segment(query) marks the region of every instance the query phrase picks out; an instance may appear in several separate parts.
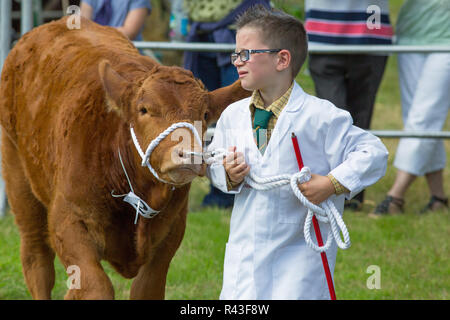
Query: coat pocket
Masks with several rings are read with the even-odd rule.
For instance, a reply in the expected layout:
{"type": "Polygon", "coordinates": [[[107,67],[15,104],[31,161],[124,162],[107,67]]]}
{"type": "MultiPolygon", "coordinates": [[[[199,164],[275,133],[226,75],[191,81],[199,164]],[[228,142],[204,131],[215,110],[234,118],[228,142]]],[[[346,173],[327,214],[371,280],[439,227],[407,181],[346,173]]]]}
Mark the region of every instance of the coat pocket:
{"type": "Polygon", "coordinates": [[[225,254],[223,276],[223,283],[222,290],[220,295],[220,299],[225,300],[234,299],[235,295],[238,278],[239,268],[240,264],[242,247],[240,245],[231,243],[226,244],[225,254]]]}
{"type": "Polygon", "coordinates": [[[278,222],[284,224],[300,224],[304,218],[304,209],[300,202],[296,197],[291,188],[290,185],[285,185],[279,188],[279,197],[278,195],[279,203],[277,210],[278,222]]]}

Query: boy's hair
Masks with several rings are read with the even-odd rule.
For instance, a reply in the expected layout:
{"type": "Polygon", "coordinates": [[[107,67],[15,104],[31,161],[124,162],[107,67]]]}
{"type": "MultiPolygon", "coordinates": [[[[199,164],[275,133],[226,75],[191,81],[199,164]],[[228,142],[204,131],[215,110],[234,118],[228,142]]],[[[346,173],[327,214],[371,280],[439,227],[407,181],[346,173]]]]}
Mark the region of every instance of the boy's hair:
{"type": "MultiPolygon", "coordinates": [[[[287,49],[291,54],[291,67],[293,79],[297,75],[306,59],[308,48],[306,32],[302,23],[297,19],[279,10],[269,9],[261,5],[257,5],[251,7],[239,16],[235,23],[237,30],[247,27],[258,28],[261,33],[263,41],[273,49],[287,49]]],[[[257,50],[262,48],[253,48],[257,50]]]]}

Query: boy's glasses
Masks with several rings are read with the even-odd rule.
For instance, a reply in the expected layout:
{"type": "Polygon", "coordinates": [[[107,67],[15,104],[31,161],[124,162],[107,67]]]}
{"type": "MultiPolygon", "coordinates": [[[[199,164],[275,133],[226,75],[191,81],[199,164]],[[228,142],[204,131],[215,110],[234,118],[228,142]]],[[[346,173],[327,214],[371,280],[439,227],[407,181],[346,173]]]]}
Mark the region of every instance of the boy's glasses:
{"type": "Polygon", "coordinates": [[[276,53],[282,50],[283,49],[264,49],[252,50],[246,49],[239,52],[237,52],[231,53],[231,63],[234,64],[238,57],[239,57],[242,62],[245,62],[249,60],[250,58],[250,54],[257,53],[276,53]]]}

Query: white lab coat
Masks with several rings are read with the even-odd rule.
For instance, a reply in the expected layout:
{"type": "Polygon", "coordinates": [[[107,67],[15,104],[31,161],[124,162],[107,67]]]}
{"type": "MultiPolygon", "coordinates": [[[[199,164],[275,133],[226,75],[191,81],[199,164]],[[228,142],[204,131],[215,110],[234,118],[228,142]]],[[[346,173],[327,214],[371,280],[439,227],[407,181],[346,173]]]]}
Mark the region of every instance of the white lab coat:
{"type": "MultiPolygon", "coordinates": [[[[307,211],[295,196],[288,185],[267,191],[258,191],[243,183],[231,191],[227,190],[224,166],[218,163],[210,166],[207,173],[214,185],[222,191],[235,194],[235,201],[231,217],[229,238],[226,247],[221,299],[330,299],[320,254],[307,247],[303,234],[303,227],[307,211]]],[[[349,199],[366,187],[374,183],[385,174],[388,152],[380,140],[373,135],[352,125],[352,119],[349,113],[335,107],[332,103],[306,94],[296,82],[290,97],[277,122],[264,155],[259,152],[253,138],[251,119],[249,108],[250,98],[244,99],[230,105],[222,114],[217,123],[213,140],[207,150],[236,146],[238,151],[244,152],[246,161],[257,176],[264,177],[299,172],[291,138],[292,131],[297,136],[304,164],[310,168],[312,173],[323,175],[330,173],[351,192],[345,196],[349,199]]],[[[334,241],[327,253],[330,270],[334,271],[337,247],[334,241]]],[[[343,213],[344,195],[331,197],[337,209],[343,213]]],[[[329,224],[320,223],[321,232],[325,243],[329,224]]],[[[314,230],[312,236],[315,241],[314,230]]]]}

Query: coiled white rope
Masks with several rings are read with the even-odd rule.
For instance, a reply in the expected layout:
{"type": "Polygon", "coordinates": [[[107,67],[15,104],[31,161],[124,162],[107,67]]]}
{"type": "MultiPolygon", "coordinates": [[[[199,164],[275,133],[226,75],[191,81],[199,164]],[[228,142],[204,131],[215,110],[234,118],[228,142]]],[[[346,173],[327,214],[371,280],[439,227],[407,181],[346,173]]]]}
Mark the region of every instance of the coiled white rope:
{"type": "Polygon", "coordinates": [[[201,147],[202,142],[197,131],[194,126],[190,123],[186,122],[180,122],[173,124],[164,131],[156,138],[152,141],[147,148],[146,152],[144,153],[135,134],[133,127],[130,128],[131,135],[135,146],[142,159],[141,166],[147,166],[152,174],[161,182],[168,184],[170,184],[169,182],[159,177],[159,176],[150,163],[150,156],[153,151],[163,139],[176,129],[184,127],[190,129],[193,133],[196,140],[201,147]]]}
{"type": "MultiPolygon", "coordinates": [[[[255,175],[251,171],[245,178],[245,182],[253,188],[257,190],[268,190],[288,184],[289,184],[295,195],[308,210],[307,216],[305,221],[304,230],[304,234],[305,240],[309,247],[318,252],[323,252],[329,249],[333,239],[341,249],[347,249],[351,246],[350,237],[347,228],[339,212],[332,201],[328,199],[320,204],[320,206],[315,205],[308,200],[301,192],[297,185],[311,180],[311,173],[309,167],[304,167],[301,171],[292,175],[286,174],[262,178],[255,175]],[[311,223],[314,214],[319,221],[330,224],[326,242],[322,247],[315,244],[311,237],[311,223]],[[341,239],[340,232],[341,232],[344,240],[341,239]]],[[[222,163],[223,159],[228,153],[225,149],[220,148],[213,151],[211,157],[205,160],[208,165],[215,163],[222,163]]]]}

